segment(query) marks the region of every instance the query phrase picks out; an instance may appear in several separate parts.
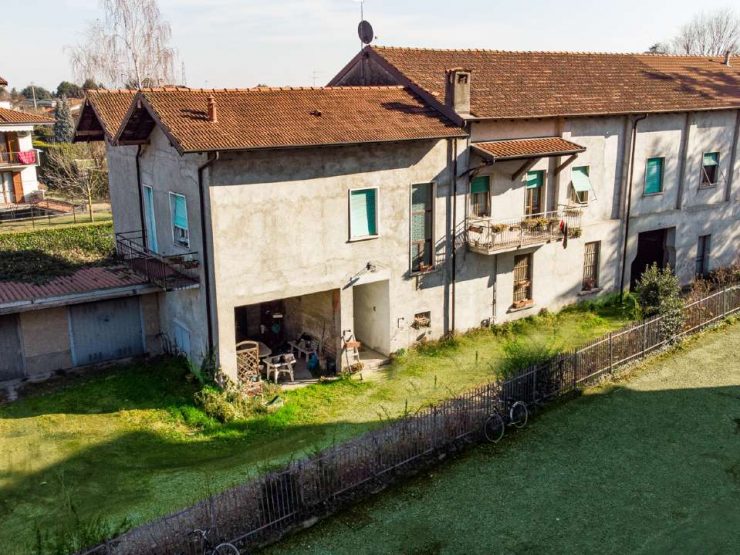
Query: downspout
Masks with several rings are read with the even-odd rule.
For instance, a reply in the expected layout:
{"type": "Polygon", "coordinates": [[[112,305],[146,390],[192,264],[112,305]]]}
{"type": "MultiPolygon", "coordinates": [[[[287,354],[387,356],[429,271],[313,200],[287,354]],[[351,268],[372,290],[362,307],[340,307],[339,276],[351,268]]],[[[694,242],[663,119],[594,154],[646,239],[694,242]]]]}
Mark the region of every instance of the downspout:
{"type": "Polygon", "coordinates": [[[452,139],[452,154],[453,158],[452,163],[452,192],[453,196],[452,235],[452,262],[451,285],[451,307],[450,328],[451,334],[454,334],[456,327],[456,267],[457,263],[456,258],[456,239],[457,217],[457,179],[458,167],[457,158],[458,138],[452,139]]]}
{"type": "Polygon", "coordinates": [[[642,120],[646,119],[649,115],[645,114],[633,119],[631,134],[631,147],[629,167],[629,180],[627,194],[627,203],[625,215],[625,222],[623,238],[623,248],[621,264],[620,293],[620,303],[623,299],[626,261],[629,233],[629,229],[634,172],[634,162],[636,146],[637,124],[642,120]]]}
{"type": "Polygon", "coordinates": [[[725,189],[724,201],[729,203],[732,199],[732,185],[735,177],[734,170],[737,156],[738,144],[740,137],[740,110],[737,110],[731,151],[730,162],[727,175],[727,182],[725,189]]]}
{"type": "Polygon", "coordinates": [[[198,168],[198,182],[199,200],[202,246],[202,262],[204,277],[204,283],[206,307],[207,325],[207,347],[210,354],[214,351],[212,312],[211,308],[211,284],[210,275],[209,254],[207,236],[206,213],[204,183],[203,175],[205,170],[213,165],[220,157],[220,152],[214,154],[209,156],[208,160],[198,168]]]}
{"type": "Polygon", "coordinates": [[[138,196],[141,228],[142,242],[142,247],[147,247],[147,233],[145,223],[145,213],[143,201],[141,177],[141,170],[140,159],[144,145],[138,145],[135,159],[136,167],[137,190],[138,196]]]}

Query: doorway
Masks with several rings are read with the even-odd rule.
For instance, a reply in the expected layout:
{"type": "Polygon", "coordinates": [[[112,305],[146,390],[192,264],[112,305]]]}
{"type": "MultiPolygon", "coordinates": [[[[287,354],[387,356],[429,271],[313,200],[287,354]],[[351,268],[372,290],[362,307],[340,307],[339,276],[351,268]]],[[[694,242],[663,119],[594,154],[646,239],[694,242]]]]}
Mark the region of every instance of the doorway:
{"type": "Polygon", "coordinates": [[[639,233],[638,240],[637,253],[631,265],[631,274],[630,289],[634,289],[646,269],[656,263],[659,268],[663,268],[667,265],[669,261],[667,245],[667,229],[660,229],[646,232],[639,233]]]}
{"type": "Polygon", "coordinates": [[[390,355],[390,316],[389,293],[389,282],[385,280],[353,287],[353,300],[354,330],[356,339],[366,348],[372,349],[385,356],[390,355]]]}

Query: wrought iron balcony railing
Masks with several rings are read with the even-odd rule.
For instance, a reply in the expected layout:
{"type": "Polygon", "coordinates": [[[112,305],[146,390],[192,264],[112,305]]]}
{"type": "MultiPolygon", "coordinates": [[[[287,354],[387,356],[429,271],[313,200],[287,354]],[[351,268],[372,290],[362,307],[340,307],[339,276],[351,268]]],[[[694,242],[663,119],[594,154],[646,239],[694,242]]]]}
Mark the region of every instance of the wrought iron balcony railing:
{"type": "Polygon", "coordinates": [[[11,152],[0,152],[0,165],[24,166],[38,165],[39,159],[39,154],[37,150],[27,150],[29,151],[11,152]]]}
{"type": "Polygon", "coordinates": [[[117,256],[135,272],[146,277],[149,281],[167,291],[179,290],[197,287],[199,283],[199,271],[200,263],[196,252],[165,256],[156,253],[145,247],[141,231],[116,233],[116,244],[117,256]]]}
{"type": "Polygon", "coordinates": [[[472,251],[484,254],[492,254],[516,250],[520,248],[542,244],[562,239],[566,236],[571,237],[578,237],[581,233],[581,210],[577,208],[565,208],[560,210],[524,216],[519,218],[503,220],[494,220],[488,217],[471,217],[467,218],[465,231],[468,247],[472,251]]]}

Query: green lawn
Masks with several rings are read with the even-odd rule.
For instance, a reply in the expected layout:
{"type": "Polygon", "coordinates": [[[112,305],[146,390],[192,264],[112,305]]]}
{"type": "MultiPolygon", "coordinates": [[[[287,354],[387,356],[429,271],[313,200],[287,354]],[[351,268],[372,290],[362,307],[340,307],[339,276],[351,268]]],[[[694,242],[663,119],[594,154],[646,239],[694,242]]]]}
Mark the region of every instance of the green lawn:
{"type": "Polygon", "coordinates": [[[598,313],[575,309],[518,322],[505,332],[480,331],[457,338],[454,342],[407,353],[385,370],[358,378],[316,385],[285,393],[285,405],[276,412],[225,425],[209,419],[191,403],[195,385],[186,382],[184,368],[174,361],[131,367],[84,379],[63,389],[39,394],[0,408],[0,547],[32,540],[36,526],[49,530],[72,527],[71,505],[84,521],[100,515],[117,523],[125,518],[136,524],[180,508],[211,492],[234,484],[270,466],[310,452],[367,430],[383,421],[489,380],[513,338],[554,348],[569,348],[623,325],[628,317],[614,307],[595,307],[598,313]]]}
{"type": "Polygon", "coordinates": [[[583,397],[546,411],[526,429],[498,445],[476,448],[460,459],[431,471],[271,548],[273,553],[364,554],[378,553],[433,554],[446,553],[737,553],[740,545],[740,365],[737,361],[737,347],[740,343],[739,322],[690,341],[677,352],[668,353],[641,366],[618,384],[591,389],[583,397]]]}

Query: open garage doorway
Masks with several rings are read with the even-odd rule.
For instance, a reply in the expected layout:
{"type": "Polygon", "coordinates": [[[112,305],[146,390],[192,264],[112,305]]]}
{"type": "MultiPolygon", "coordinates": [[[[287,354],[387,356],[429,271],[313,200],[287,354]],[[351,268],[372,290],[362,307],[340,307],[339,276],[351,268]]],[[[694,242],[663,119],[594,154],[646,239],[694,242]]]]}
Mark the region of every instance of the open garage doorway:
{"type": "Polygon", "coordinates": [[[385,280],[366,284],[358,285],[353,288],[353,301],[354,331],[356,339],[362,344],[362,348],[374,351],[385,357],[390,354],[390,317],[389,294],[389,282],[385,280]]]}

